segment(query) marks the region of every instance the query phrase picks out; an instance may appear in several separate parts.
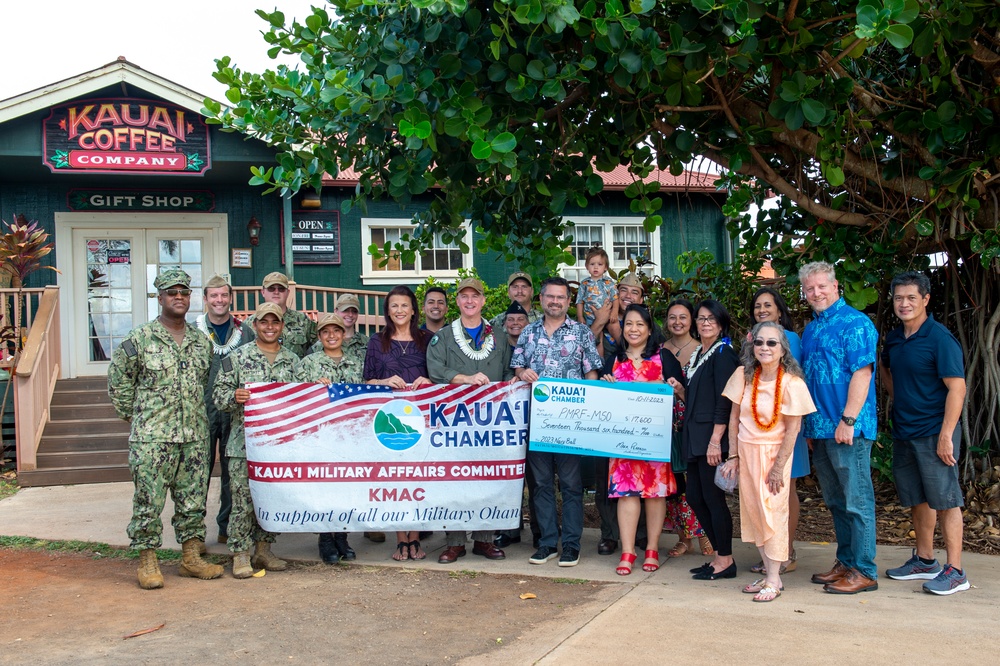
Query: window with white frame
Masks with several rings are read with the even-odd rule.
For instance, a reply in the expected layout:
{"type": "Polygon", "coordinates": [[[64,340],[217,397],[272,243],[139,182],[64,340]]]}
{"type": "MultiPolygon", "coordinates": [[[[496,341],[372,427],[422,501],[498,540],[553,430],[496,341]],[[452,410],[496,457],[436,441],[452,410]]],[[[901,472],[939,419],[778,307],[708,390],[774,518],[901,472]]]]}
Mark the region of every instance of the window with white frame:
{"type": "Polygon", "coordinates": [[[386,263],[381,265],[386,257],[370,255],[369,248],[373,243],[381,248],[388,242],[391,247],[414,232],[414,227],[409,219],[377,218],[361,218],[363,267],[361,279],[364,284],[396,284],[422,281],[429,276],[447,281],[458,277],[458,269],[472,267],[472,234],[467,225],[465,241],[470,248],[469,253],[463,253],[457,242],[445,243],[440,233],[435,234],[432,245],[416,255],[412,262],[405,262],[398,253],[391,252],[386,263]]]}
{"type": "Polygon", "coordinates": [[[602,246],[609,256],[611,269],[617,272],[627,268],[631,260],[647,259],[655,264],[654,273],[658,270],[660,260],[659,243],[659,229],[652,233],[645,230],[642,217],[580,217],[571,219],[574,224],[567,232],[567,236],[573,238],[567,247],[576,259],[575,264],[563,267],[562,272],[563,276],[571,280],[581,280],[588,276],[585,264],[586,256],[591,247],[602,246]]]}

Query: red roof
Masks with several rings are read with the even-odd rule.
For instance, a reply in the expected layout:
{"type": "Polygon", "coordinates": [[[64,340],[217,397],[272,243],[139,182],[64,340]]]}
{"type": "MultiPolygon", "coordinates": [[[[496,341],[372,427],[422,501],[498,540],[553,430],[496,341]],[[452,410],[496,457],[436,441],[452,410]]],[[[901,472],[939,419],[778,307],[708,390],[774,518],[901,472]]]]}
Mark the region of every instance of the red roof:
{"type": "MultiPolygon", "coordinates": [[[[649,182],[658,180],[661,185],[661,190],[671,192],[714,192],[718,191],[713,182],[719,178],[718,174],[698,171],[684,171],[680,176],[674,176],[667,171],[654,170],[646,180],[649,182]]],[[[605,191],[623,191],[633,182],[634,178],[628,171],[627,166],[620,165],[609,173],[597,172],[604,180],[605,191]]],[[[343,171],[335,177],[325,175],[323,179],[323,187],[355,187],[359,181],[357,173],[352,167],[343,171]]]]}

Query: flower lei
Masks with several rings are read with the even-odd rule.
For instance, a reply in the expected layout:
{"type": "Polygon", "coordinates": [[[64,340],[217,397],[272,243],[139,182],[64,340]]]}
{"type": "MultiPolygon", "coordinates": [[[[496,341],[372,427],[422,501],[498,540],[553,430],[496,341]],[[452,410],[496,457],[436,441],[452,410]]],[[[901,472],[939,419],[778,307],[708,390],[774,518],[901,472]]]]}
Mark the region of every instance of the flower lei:
{"type": "Polygon", "coordinates": [[[690,380],[701,366],[710,358],[717,348],[726,343],[727,340],[719,339],[703,354],[701,354],[702,346],[699,344],[693,351],[688,364],[684,369],[686,378],[690,380]],[[697,361],[692,363],[695,359],[697,361]]]}
{"type": "Polygon", "coordinates": [[[483,342],[479,350],[473,349],[465,334],[460,318],[454,321],[451,326],[454,338],[459,347],[464,354],[471,359],[479,361],[487,359],[494,349],[495,344],[495,340],[492,333],[492,326],[484,319],[482,320],[484,328],[484,335],[483,342]]]}
{"type": "Polygon", "coordinates": [[[208,336],[213,345],[213,350],[215,354],[222,355],[227,355],[239,346],[242,339],[243,333],[239,322],[233,319],[233,332],[228,343],[224,345],[218,344],[214,331],[208,328],[207,319],[207,315],[202,314],[196,318],[196,327],[207,336],[208,336]]]}
{"type": "Polygon", "coordinates": [[[781,386],[784,373],[782,366],[778,365],[775,389],[774,408],[772,416],[769,422],[763,423],[759,417],[758,408],[758,390],[761,374],[761,367],[759,366],[755,369],[753,379],[751,397],[751,408],[753,417],[756,424],[762,431],[770,431],[776,426],[780,417],[781,386]]]}

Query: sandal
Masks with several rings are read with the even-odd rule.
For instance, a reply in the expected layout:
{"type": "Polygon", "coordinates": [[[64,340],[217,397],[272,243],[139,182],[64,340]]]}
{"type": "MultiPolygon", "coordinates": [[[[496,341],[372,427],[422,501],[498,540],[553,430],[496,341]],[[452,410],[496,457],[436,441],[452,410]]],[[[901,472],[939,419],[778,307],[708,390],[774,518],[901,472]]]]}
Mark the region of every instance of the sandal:
{"type": "Polygon", "coordinates": [[[421,550],[421,545],[419,540],[413,540],[405,544],[407,545],[409,550],[409,559],[414,560],[422,560],[426,558],[426,553],[421,550]]]}
{"type": "Polygon", "coordinates": [[[715,552],[713,547],[710,541],[707,536],[700,536],[698,538],[701,551],[703,555],[713,555],[715,552]]]}
{"type": "Polygon", "coordinates": [[[755,602],[770,602],[781,596],[781,589],[772,586],[768,584],[761,588],[759,592],[751,599],[755,602]]]}
{"type": "MultiPolygon", "coordinates": [[[[768,587],[766,579],[758,579],[749,584],[742,589],[742,593],[752,594],[756,594],[768,587]]],[[[783,591],[783,585],[778,589],[783,591]]]]}
{"type": "Polygon", "coordinates": [[[397,543],[397,552],[392,553],[392,559],[398,561],[404,561],[409,559],[409,553],[408,549],[409,545],[409,542],[401,542],[403,541],[397,543]]]}
{"type": "Polygon", "coordinates": [[[619,564],[616,568],[616,574],[623,576],[631,574],[633,564],[636,559],[636,555],[633,553],[623,553],[620,560],[619,564]]]}
{"type": "Polygon", "coordinates": [[[656,572],[659,568],[658,551],[654,550],[645,550],[645,560],[655,560],[655,563],[650,563],[644,562],[642,566],[643,571],[648,572],[656,572]]]}
{"type": "Polygon", "coordinates": [[[679,557],[689,552],[691,547],[689,541],[679,540],[667,553],[668,557],[673,558],[679,557]]]}

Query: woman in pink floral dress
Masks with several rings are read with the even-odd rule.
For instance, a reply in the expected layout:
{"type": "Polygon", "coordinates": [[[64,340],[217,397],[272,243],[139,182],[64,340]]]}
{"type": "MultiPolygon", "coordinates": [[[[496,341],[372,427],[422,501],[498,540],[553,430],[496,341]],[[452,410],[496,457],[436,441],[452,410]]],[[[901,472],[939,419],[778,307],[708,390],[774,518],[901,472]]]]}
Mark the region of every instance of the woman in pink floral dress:
{"type": "MultiPolygon", "coordinates": [[[[610,458],[608,498],[618,498],[617,511],[622,548],[622,557],[615,571],[620,575],[629,575],[636,557],[635,540],[642,500],[644,500],[649,544],[642,567],[644,571],[656,571],[659,567],[658,538],[661,532],[666,510],[665,498],[676,492],[676,481],[669,463],[610,458]]],[[[632,304],[625,311],[622,335],[612,373],[603,377],[607,381],[663,383],[663,363],[658,351],[662,338],[645,306],[632,304]]]]}

